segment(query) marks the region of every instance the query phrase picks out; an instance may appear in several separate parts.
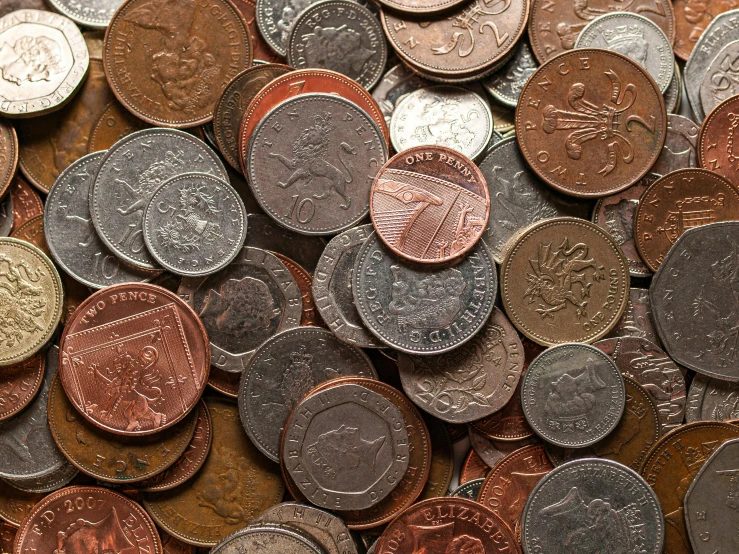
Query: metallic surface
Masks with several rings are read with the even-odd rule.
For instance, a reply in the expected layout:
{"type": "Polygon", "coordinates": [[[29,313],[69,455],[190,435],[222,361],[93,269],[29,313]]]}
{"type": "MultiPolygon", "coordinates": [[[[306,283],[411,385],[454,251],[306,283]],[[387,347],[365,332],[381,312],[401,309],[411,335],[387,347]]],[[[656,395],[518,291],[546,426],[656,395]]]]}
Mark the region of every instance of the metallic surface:
{"type": "Polygon", "coordinates": [[[517,106],[519,96],[525,84],[529,78],[536,70],[538,66],[527,40],[520,40],[510,60],[497,72],[482,80],[483,85],[487,91],[496,101],[513,108],[517,106]]]}
{"type": "Polygon", "coordinates": [[[665,175],[673,171],[684,168],[697,167],[698,163],[697,146],[699,127],[690,119],[684,116],[670,113],[667,117],[667,132],[664,146],[659,157],[653,166],[651,171],[656,174],[665,175]]]}
{"type": "Polygon", "coordinates": [[[45,374],[46,358],[41,352],[25,361],[5,368],[0,373],[0,421],[6,420],[14,416],[23,410],[33,401],[41,386],[45,374]]]}
{"type": "Polygon", "coordinates": [[[689,423],[695,421],[723,421],[739,419],[739,383],[710,378],[702,375],[698,374],[692,380],[687,397],[687,406],[685,412],[685,420],[689,423]]]}

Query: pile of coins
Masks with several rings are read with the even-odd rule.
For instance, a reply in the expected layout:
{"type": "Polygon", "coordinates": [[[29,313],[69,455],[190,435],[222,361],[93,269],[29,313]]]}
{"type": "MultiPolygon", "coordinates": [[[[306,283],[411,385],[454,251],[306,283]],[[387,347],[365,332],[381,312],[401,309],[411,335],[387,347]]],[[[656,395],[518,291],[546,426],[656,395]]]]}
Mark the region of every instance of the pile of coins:
{"type": "Polygon", "coordinates": [[[739,115],[739,8],[739,3],[680,0],[579,1],[524,0],[47,0],[16,0],[0,5],[0,519],[0,554],[568,554],[713,554],[739,551],[739,150],[733,151],[739,115]]]}

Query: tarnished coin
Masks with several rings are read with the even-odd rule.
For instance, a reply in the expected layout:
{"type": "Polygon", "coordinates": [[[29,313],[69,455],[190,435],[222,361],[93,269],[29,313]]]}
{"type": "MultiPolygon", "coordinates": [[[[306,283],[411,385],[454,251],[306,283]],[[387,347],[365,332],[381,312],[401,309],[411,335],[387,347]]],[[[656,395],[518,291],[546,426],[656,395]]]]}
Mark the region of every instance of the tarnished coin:
{"type": "Polygon", "coordinates": [[[676,362],[706,376],[739,382],[739,367],[736,362],[735,346],[737,321],[736,300],[738,292],[739,222],[724,222],[688,229],[671,248],[653,279],[650,294],[657,329],[665,349],[676,362]]]}
{"type": "Polygon", "coordinates": [[[636,472],[616,462],[597,459],[585,459],[570,462],[554,469],[541,479],[528,498],[522,516],[522,546],[525,554],[533,554],[540,551],[550,554],[567,554],[574,546],[596,553],[606,543],[609,549],[618,547],[624,552],[640,552],[650,554],[662,554],[665,537],[665,525],[663,521],[663,511],[657,496],[636,472]]]}
{"type": "Polygon", "coordinates": [[[317,506],[345,510],[360,510],[369,508],[389,495],[408,468],[408,435],[402,413],[394,404],[381,395],[363,386],[340,383],[307,397],[299,402],[285,425],[283,458],[288,472],[304,494],[317,506]]]}
{"type": "Polygon", "coordinates": [[[685,412],[685,420],[689,423],[695,421],[725,421],[739,419],[739,383],[710,378],[702,375],[697,374],[692,381],[687,397],[687,406],[685,412]]]}
{"type": "Polygon", "coordinates": [[[0,59],[2,74],[0,81],[0,113],[6,116],[20,118],[37,116],[57,110],[72,98],[84,79],[89,66],[89,53],[81,32],[70,19],[52,12],[32,9],[21,9],[3,16],[0,20],[0,43],[4,45],[0,59]]]}
{"type": "Polygon", "coordinates": [[[196,546],[186,544],[160,529],[158,529],[162,544],[164,554],[196,554],[196,546]]]}
{"type": "Polygon", "coordinates": [[[594,346],[612,358],[623,375],[634,380],[645,389],[657,406],[663,432],[666,432],[682,424],[686,405],[686,383],[680,368],[658,347],[645,338],[631,336],[620,338],[608,338],[595,342],[594,346]]]}
{"type": "Polygon", "coordinates": [[[519,96],[526,82],[538,67],[527,40],[521,40],[511,58],[499,71],[482,80],[483,85],[493,98],[499,102],[513,108],[517,106],[519,96]]]}
{"type": "Polygon", "coordinates": [[[654,326],[651,304],[649,298],[649,290],[643,288],[631,287],[629,291],[629,296],[626,308],[623,315],[617,324],[607,336],[616,338],[621,337],[634,337],[643,338],[655,345],[661,345],[656,329],[654,326]]]}
{"type": "Polygon", "coordinates": [[[220,272],[205,278],[184,278],[177,292],[195,311],[208,332],[211,348],[211,365],[225,371],[240,373],[257,347],[270,337],[280,332],[299,326],[302,312],[302,297],[297,284],[285,265],[273,254],[258,248],[244,247],[236,258],[220,272]]]}
{"type": "Polygon", "coordinates": [[[367,8],[352,0],[323,0],[319,2],[310,2],[308,7],[302,10],[291,26],[286,46],[287,63],[297,69],[315,68],[336,71],[354,80],[367,89],[373,88],[382,76],[387,59],[387,47],[382,28],[375,15],[367,8]]]}
{"type": "Polygon", "coordinates": [[[54,265],[44,253],[36,247],[25,241],[12,238],[0,238],[0,343],[3,347],[0,351],[0,367],[13,365],[25,361],[45,346],[55,331],[61,317],[63,302],[63,292],[61,279],[54,265]]]}
{"type": "Polygon", "coordinates": [[[643,15],[620,11],[615,13],[606,13],[595,18],[584,27],[577,37],[575,44],[575,49],[590,48],[602,48],[625,55],[643,67],[653,78],[663,93],[667,90],[674,77],[675,60],[671,41],[657,24],[643,15]]]}
{"type": "MultiPolygon", "coordinates": [[[[6,420],[14,416],[23,410],[33,401],[41,386],[45,374],[46,358],[44,354],[39,353],[25,361],[5,368],[0,373],[0,421],[6,420]]],[[[3,433],[0,427],[0,435],[3,433]]]]}
{"type": "Polygon", "coordinates": [[[674,42],[675,55],[684,60],[688,59],[698,40],[706,28],[715,17],[723,12],[739,7],[739,3],[735,0],[724,0],[720,2],[696,2],[692,0],[672,0],[676,23],[676,34],[674,42]]]}
{"type": "Polygon", "coordinates": [[[149,435],[170,427],[187,416],[199,399],[205,387],[210,367],[210,350],[207,336],[199,316],[176,295],[161,287],[144,283],[130,283],[108,287],[93,294],[79,306],[67,324],[60,340],[61,382],[71,402],[83,417],[103,430],[120,435],[132,436],[149,435]]]}
{"type": "Polygon", "coordinates": [[[308,534],[292,528],[262,523],[252,524],[228,537],[213,548],[213,554],[237,554],[265,550],[271,552],[289,554],[325,554],[323,548],[308,534]]]}
{"type": "Polygon", "coordinates": [[[497,293],[497,278],[495,264],[485,245],[480,242],[458,265],[440,270],[401,262],[382,243],[374,233],[363,244],[357,256],[353,280],[353,292],[358,311],[364,323],[376,337],[389,346],[407,354],[425,355],[440,354],[458,347],[470,340],[480,330],[491,314],[497,293]]]}
{"type": "Polygon", "coordinates": [[[590,205],[586,202],[574,200],[558,193],[547,186],[531,171],[522,156],[515,136],[499,141],[487,151],[479,166],[488,186],[490,198],[490,213],[488,225],[483,235],[483,239],[497,262],[502,262],[502,253],[507,242],[519,231],[539,220],[554,217],[571,216],[585,219],[589,218],[590,205]]]}
{"type": "Polygon", "coordinates": [[[151,196],[144,210],[143,219],[144,238],[147,248],[158,264],[177,275],[192,277],[211,275],[226,267],[240,252],[245,241],[247,230],[246,210],[240,197],[230,184],[212,175],[201,173],[185,173],[169,179],[159,186],[151,196]]]}
{"type": "Polygon", "coordinates": [[[48,494],[45,493],[29,493],[16,488],[9,484],[6,480],[0,479],[0,518],[17,528],[32,508],[48,494]]]}
{"type": "Polygon", "coordinates": [[[501,310],[494,308],[492,316],[471,341],[449,353],[433,356],[409,356],[402,353],[398,359],[399,374],[405,391],[414,403],[432,415],[450,423],[466,423],[480,419],[500,410],[507,404],[513,395],[521,376],[524,360],[522,344],[515,330],[501,310]]]}
{"type": "Polygon", "coordinates": [[[461,485],[480,478],[484,479],[490,471],[491,469],[472,448],[470,450],[465,458],[460,471],[459,483],[461,485]]]}
{"type": "Polygon", "coordinates": [[[708,114],[720,103],[739,92],[739,84],[734,81],[737,71],[736,66],[739,59],[739,41],[734,41],[727,44],[718,52],[705,71],[700,90],[701,103],[704,113],[708,114]]]}
{"type": "Polygon", "coordinates": [[[315,385],[333,378],[352,375],[373,378],[378,377],[367,356],[359,349],[339,341],[330,331],[315,327],[300,327],[282,332],[264,341],[254,352],[244,370],[239,392],[239,409],[241,420],[248,435],[260,451],[275,462],[279,461],[280,438],[286,421],[295,406],[315,385]]]}
{"type": "MultiPolygon", "coordinates": [[[[509,454],[523,447],[536,444],[541,444],[540,438],[533,436],[522,440],[510,441],[495,441],[490,439],[477,430],[475,426],[469,425],[468,430],[469,438],[473,449],[483,462],[491,468],[495,467],[501,460],[509,454]]],[[[532,430],[530,435],[534,435],[532,430]]]]}
{"type": "Polygon", "coordinates": [[[651,276],[651,270],[644,262],[638,252],[634,237],[634,226],[635,216],[640,199],[644,193],[661,175],[649,173],[633,185],[616,194],[601,198],[597,202],[593,211],[592,222],[607,231],[620,247],[628,262],[631,276],[636,277],[646,277],[651,276]]]}
{"type": "Polygon", "coordinates": [[[460,485],[453,490],[449,492],[448,496],[467,499],[473,501],[477,501],[480,490],[486,478],[481,478],[472,480],[460,485]]]}
{"type": "Polygon", "coordinates": [[[31,493],[47,493],[52,492],[66,486],[76,478],[79,474],[78,469],[66,460],[59,468],[48,474],[38,478],[22,479],[5,479],[9,484],[15,488],[31,493]]]}
{"type": "Polygon", "coordinates": [[[12,230],[17,229],[32,218],[43,214],[44,210],[44,204],[40,197],[18,172],[16,173],[9,189],[9,195],[12,199],[13,217],[13,225],[12,230]]]}
{"type": "Polygon", "coordinates": [[[46,232],[46,240],[52,257],[64,271],[86,286],[98,289],[108,286],[127,282],[144,281],[151,279],[155,274],[150,271],[136,270],[122,263],[99,238],[92,224],[89,203],[89,193],[97,170],[104,155],[104,151],[81,157],[64,170],[52,187],[47,198],[43,221],[46,232]]]}
{"type": "Polygon", "coordinates": [[[651,171],[656,174],[665,175],[673,171],[684,168],[697,167],[698,163],[697,146],[699,127],[689,118],[675,114],[667,114],[667,132],[664,146],[659,157],[653,166],[651,171]]]}
{"type": "Polygon", "coordinates": [[[155,261],[146,248],[143,235],[143,214],[149,200],[160,185],[167,180],[180,174],[193,172],[207,173],[227,182],[228,178],[225,168],[215,152],[198,139],[187,133],[173,129],[151,128],[136,132],[119,141],[107,151],[95,176],[90,193],[90,209],[94,226],[101,240],[123,261],[143,269],[154,269],[158,267],[155,261]]]}
{"type": "Polygon", "coordinates": [[[506,250],[500,272],[502,301],[508,317],[517,329],[533,341],[543,345],[551,345],[566,342],[592,342],[606,335],[618,322],[626,306],[630,280],[627,260],[610,234],[590,222],[573,218],[554,218],[536,223],[517,236],[506,250]]]}
{"type": "Polygon", "coordinates": [[[13,227],[14,219],[12,195],[8,192],[4,198],[0,199],[0,237],[6,237],[10,235],[11,230],[13,227]]]}
{"type": "Polygon", "coordinates": [[[445,496],[453,479],[455,467],[454,450],[454,445],[446,424],[436,418],[426,416],[424,420],[428,429],[431,442],[431,464],[427,481],[421,494],[418,498],[419,501],[445,496]]]}
{"type": "MultiPolygon", "coordinates": [[[[490,441],[515,442],[534,436],[534,432],[528,424],[524,416],[521,401],[521,381],[519,381],[512,398],[501,410],[487,417],[471,422],[469,434],[474,447],[476,433],[480,434],[490,441]]],[[[481,455],[491,467],[490,458],[481,455]]],[[[503,445],[495,445],[495,450],[501,450],[503,445]]]]}
{"type": "Polygon", "coordinates": [[[395,254],[407,260],[424,264],[440,264],[463,257],[476,245],[488,223],[490,200],[485,178],[475,164],[465,156],[447,147],[430,145],[409,148],[395,155],[377,173],[370,192],[370,215],[378,237],[395,254]]]}
{"type": "Polygon", "coordinates": [[[312,291],[313,279],[310,273],[304,268],[286,256],[276,252],[272,252],[286,267],[297,284],[302,300],[302,312],[300,322],[301,326],[325,326],[317,310],[313,297],[312,291]]]}
{"type": "Polygon", "coordinates": [[[606,50],[588,48],[561,54],[540,67],[523,88],[515,119],[517,138],[524,157],[535,172],[552,187],[566,194],[581,197],[596,197],[609,195],[629,187],[646,174],[657,159],[664,145],[667,119],[664,101],[659,87],[640,65],[624,55],[606,50]]]}
{"type": "Polygon", "coordinates": [[[47,256],[52,257],[48,247],[44,230],[44,215],[39,215],[29,220],[18,228],[14,229],[10,236],[11,238],[15,238],[29,243],[36,247],[47,256]]]}
{"type": "Polygon", "coordinates": [[[409,94],[419,89],[430,87],[433,83],[423,78],[402,64],[397,64],[388,70],[380,81],[374,88],[372,92],[373,97],[380,109],[388,126],[391,124],[392,116],[398,104],[409,94]]]}
{"type": "Polygon", "coordinates": [[[523,412],[529,424],[542,439],[559,446],[580,448],[594,444],[610,434],[618,424],[624,410],[626,400],[623,377],[612,359],[593,346],[573,343],[557,345],[540,354],[529,366],[523,377],[521,391],[523,412]]]}
{"type": "Polygon", "coordinates": [[[409,93],[395,106],[390,123],[390,135],[393,147],[397,152],[402,153],[408,149],[421,146],[437,146],[449,148],[471,159],[475,158],[481,154],[491,139],[493,128],[493,117],[487,101],[475,92],[457,86],[434,86],[419,89],[409,93]]]}
{"type": "Polygon", "coordinates": [[[194,477],[172,490],[153,493],[143,493],[143,504],[159,526],[175,537],[189,544],[206,547],[214,546],[228,535],[243,528],[255,517],[280,501],[283,497],[284,487],[279,475],[279,469],[256,449],[246,435],[240,422],[236,403],[224,398],[206,397],[205,402],[213,424],[213,434],[211,451],[202,467],[194,477]]]}
{"type": "Polygon", "coordinates": [[[89,137],[87,149],[88,153],[91,153],[109,149],[119,140],[135,132],[152,127],[152,125],[139,119],[121,105],[115,98],[105,109],[98,118],[93,127],[89,137]]]}
{"type": "MultiPolygon", "coordinates": [[[[19,145],[17,136],[14,127],[7,121],[0,120],[0,198],[2,198],[8,190],[10,186],[18,164],[19,154],[19,145]]],[[[0,222],[0,227],[2,227],[2,222],[0,222]]]]}
{"type": "Polygon", "coordinates": [[[211,0],[195,3],[189,3],[177,10],[171,10],[169,5],[153,3],[149,0],[131,0],[124,3],[111,20],[106,35],[103,53],[106,74],[111,87],[119,101],[139,118],[152,124],[170,127],[193,127],[211,121],[216,103],[224,88],[235,75],[252,64],[252,44],[244,18],[229,0],[211,0]]]}
{"type": "Polygon", "coordinates": [[[41,554],[50,554],[56,550],[73,551],[81,544],[109,545],[114,551],[137,550],[154,554],[162,554],[162,545],[154,523],[140,506],[123,495],[105,488],[72,486],[49,495],[36,505],[23,521],[15,539],[14,548],[16,552],[35,551],[41,554]]]}
{"type": "Polygon", "coordinates": [[[13,544],[17,530],[17,528],[7,523],[2,523],[0,526],[0,551],[3,554],[13,554],[13,544]]]}
{"type": "Polygon", "coordinates": [[[701,126],[698,139],[698,158],[700,167],[716,173],[728,179],[732,184],[739,181],[739,168],[736,163],[739,152],[734,153],[734,135],[736,127],[739,123],[739,118],[736,114],[739,108],[739,97],[731,97],[716,106],[706,117],[701,126]]]}

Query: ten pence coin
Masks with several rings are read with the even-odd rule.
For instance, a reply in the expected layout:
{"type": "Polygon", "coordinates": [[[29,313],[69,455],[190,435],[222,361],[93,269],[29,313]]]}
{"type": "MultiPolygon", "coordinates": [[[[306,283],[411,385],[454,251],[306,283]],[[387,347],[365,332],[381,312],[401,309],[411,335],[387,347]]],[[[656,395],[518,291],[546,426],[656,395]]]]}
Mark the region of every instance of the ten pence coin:
{"type": "Polygon", "coordinates": [[[739,156],[739,150],[734,153],[734,137],[739,121],[737,114],[739,110],[739,96],[733,96],[717,105],[706,117],[701,126],[698,141],[698,150],[699,166],[727,178],[732,183],[739,182],[739,170],[736,163],[739,156]]]}
{"type": "Polygon", "coordinates": [[[665,140],[667,119],[663,96],[656,83],[640,65],[622,54],[598,49],[580,49],[563,53],[541,66],[525,85],[520,97],[515,118],[516,134],[523,156],[540,178],[559,191],[576,197],[597,197],[612,194],[631,186],[646,174],[660,155],[665,140]]]}
{"type": "Polygon", "coordinates": [[[216,103],[226,86],[234,76],[252,64],[252,44],[244,18],[230,1],[224,0],[206,0],[187,4],[174,12],[167,3],[157,4],[147,0],[130,0],[122,5],[109,24],[103,51],[105,71],[112,89],[119,101],[139,118],[156,125],[180,128],[193,127],[211,121],[216,103]]]}
{"type": "Polygon", "coordinates": [[[71,402],[84,418],[104,430],[126,436],[149,435],[170,427],[185,417],[196,404],[205,387],[210,367],[210,347],[205,329],[198,315],[181,298],[161,287],[144,283],[132,283],[112,286],[94,293],[79,306],[68,322],[60,340],[61,360],[60,375],[62,384],[71,402]]]}
{"type": "Polygon", "coordinates": [[[41,352],[23,362],[4,368],[0,375],[0,421],[6,420],[16,415],[33,401],[41,386],[43,380],[45,367],[45,357],[41,352]]]}

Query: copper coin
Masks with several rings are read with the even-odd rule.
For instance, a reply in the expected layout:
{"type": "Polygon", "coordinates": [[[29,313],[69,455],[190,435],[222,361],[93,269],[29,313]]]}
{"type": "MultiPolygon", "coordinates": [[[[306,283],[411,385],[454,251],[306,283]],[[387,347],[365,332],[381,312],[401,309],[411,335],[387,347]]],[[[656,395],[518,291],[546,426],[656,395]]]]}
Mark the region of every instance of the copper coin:
{"type": "Polygon", "coordinates": [[[484,478],[487,476],[491,469],[472,448],[470,450],[464,460],[460,473],[459,481],[460,485],[476,479],[484,478]]]}
{"type": "Polygon", "coordinates": [[[14,526],[19,526],[26,516],[38,502],[42,500],[47,494],[45,493],[31,493],[23,491],[12,486],[4,480],[0,480],[0,518],[5,521],[14,526]]]}
{"type": "Polygon", "coordinates": [[[534,436],[534,432],[526,421],[521,404],[521,387],[522,381],[519,381],[512,397],[508,403],[499,411],[491,415],[471,423],[471,426],[489,439],[499,441],[517,441],[534,436]]]}
{"type": "Polygon", "coordinates": [[[45,365],[45,357],[44,353],[39,353],[21,363],[6,367],[0,372],[0,422],[10,418],[25,408],[35,397],[39,390],[44,377],[45,365]]]}
{"type": "Polygon", "coordinates": [[[14,128],[9,121],[0,119],[0,199],[4,196],[9,187],[16,172],[16,168],[18,163],[19,149],[18,139],[14,128]]]}
{"type": "Polygon", "coordinates": [[[15,537],[17,532],[17,528],[7,523],[2,523],[0,526],[0,554],[13,554],[13,545],[15,537]]]}
{"type": "Polygon", "coordinates": [[[685,230],[714,222],[733,220],[739,219],[739,188],[735,187],[729,179],[735,178],[730,175],[726,178],[707,169],[687,168],[675,171],[655,181],[642,195],[636,210],[634,221],[634,237],[640,256],[653,272],[657,270],[668,251],[685,230]]]}
{"type": "Polygon", "coordinates": [[[215,105],[228,82],[242,70],[252,65],[252,43],[244,18],[229,0],[208,0],[186,3],[173,11],[170,5],[153,3],[148,0],[129,0],[122,5],[109,23],[103,53],[105,71],[112,90],[121,103],[139,118],[156,125],[179,128],[194,127],[212,120],[215,105]]]}
{"type": "Polygon", "coordinates": [[[734,154],[734,146],[736,129],[739,124],[739,96],[732,96],[719,104],[707,115],[701,126],[697,145],[699,166],[712,171],[728,179],[733,183],[739,182],[739,145],[737,145],[737,152],[734,154]]]}
{"type": "Polygon", "coordinates": [[[232,533],[246,526],[254,517],[281,501],[285,489],[279,474],[279,469],[256,449],[243,431],[236,403],[223,398],[204,398],[214,427],[211,451],[202,467],[192,479],[169,491],[143,494],[143,505],[158,524],[176,538],[192,545],[208,547],[213,546],[232,533]]]}
{"type": "Polygon", "coordinates": [[[430,435],[432,457],[428,480],[418,500],[421,501],[446,495],[453,477],[454,469],[454,446],[446,425],[438,419],[431,416],[425,416],[424,419],[430,435]]]}
{"type": "Polygon", "coordinates": [[[44,233],[44,215],[39,215],[30,219],[20,226],[14,229],[10,236],[30,243],[37,247],[48,256],[51,257],[44,233]]]}
{"type": "Polygon", "coordinates": [[[256,22],[256,0],[230,0],[240,13],[246,22],[248,31],[252,42],[253,57],[255,62],[258,60],[270,63],[284,63],[284,58],[280,56],[273,51],[262,37],[256,22]]]}
{"type": "Polygon", "coordinates": [[[422,17],[434,13],[447,11],[465,3],[468,0],[376,0],[379,5],[401,12],[413,15],[417,15],[422,17]]]}
{"type": "Polygon", "coordinates": [[[97,548],[110,552],[145,552],[149,554],[162,554],[161,540],[151,519],[139,505],[119,493],[99,487],[89,487],[71,486],[50,494],[37,504],[21,523],[14,544],[14,552],[36,552],[45,554],[82,551],[86,548],[97,548]]]}
{"type": "MultiPolygon", "coordinates": [[[[546,0],[532,0],[531,17],[529,24],[529,35],[534,53],[540,63],[544,63],[563,51],[573,49],[580,32],[588,23],[600,15],[614,11],[627,11],[647,17],[659,26],[671,42],[675,41],[676,28],[672,2],[668,0],[634,0],[623,3],[600,3],[593,5],[589,0],[557,3],[546,0]]],[[[634,45],[636,37],[628,42],[634,45]]]]}
{"type": "Polygon", "coordinates": [[[683,503],[685,494],[700,468],[717,447],[725,441],[739,437],[739,428],[727,423],[711,422],[696,422],[686,424],[677,428],[665,435],[651,448],[643,462],[639,472],[654,490],[661,504],[665,521],[665,552],[671,554],[693,554],[686,528],[683,503]]]}
{"type": "Polygon", "coordinates": [[[517,137],[523,156],[539,177],[552,187],[566,194],[581,197],[598,197],[613,194],[634,184],[648,172],[659,156],[665,141],[667,120],[664,99],[655,81],[639,64],[619,53],[596,49],[579,49],[563,53],[544,64],[529,78],[520,95],[515,120],[517,137]]]}
{"type": "Polygon", "coordinates": [[[481,504],[462,498],[447,497],[424,501],[413,506],[389,525],[378,540],[375,551],[379,554],[387,554],[393,552],[422,552],[426,554],[459,553],[490,554],[516,554],[521,552],[517,539],[513,532],[501,518],[491,510],[481,504]]]}
{"type": "Polygon", "coordinates": [[[542,444],[542,441],[536,436],[517,441],[494,441],[488,438],[471,426],[469,426],[468,432],[470,441],[473,449],[485,464],[493,468],[507,455],[525,446],[536,444],[542,444]]]}
{"type": "Polygon", "coordinates": [[[90,296],[91,290],[63,272],[60,275],[62,279],[64,294],[64,306],[61,319],[62,324],[66,324],[77,308],[84,300],[90,296]]]}
{"type": "Polygon", "coordinates": [[[353,80],[333,71],[313,69],[306,69],[291,72],[275,79],[257,93],[247,107],[242,120],[239,133],[239,143],[241,170],[245,173],[245,159],[253,131],[265,115],[284,100],[300,94],[325,92],[335,94],[353,102],[366,112],[379,126],[386,140],[389,141],[389,131],[383,115],[377,103],[367,91],[353,80]]]}
{"type": "Polygon", "coordinates": [[[105,109],[94,124],[90,133],[87,149],[88,153],[107,150],[122,138],[137,131],[151,127],[152,125],[138,118],[121,105],[115,98],[105,109]]]}
{"type": "Polygon", "coordinates": [[[16,174],[9,188],[9,193],[12,199],[14,219],[11,233],[29,220],[44,213],[44,206],[43,202],[39,196],[20,174],[16,174]]]}
{"type": "Polygon", "coordinates": [[[703,32],[716,16],[722,13],[739,7],[739,1],[735,0],[708,1],[698,2],[692,0],[671,0],[675,17],[675,32],[674,49],[675,55],[683,60],[688,60],[689,56],[703,32]]]}
{"type": "Polygon", "coordinates": [[[285,266],[288,270],[297,284],[303,301],[303,308],[300,325],[303,326],[325,326],[317,310],[313,297],[312,289],[313,279],[310,273],[303,267],[286,256],[276,252],[272,252],[285,266]]]}
{"type": "Polygon", "coordinates": [[[241,373],[228,372],[216,367],[212,367],[208,379],[208,385],[214,390],[232,398],[238,398],[241,373]]]}
{"type": "Polygon", "coordinates": [[[405,150],[391,158],[380,170],[375,177],[370,194],[370,215],[377,234],[393,253],[408,260],[423,263],[444,263],[464,256],[477,242],[486,228],[490,210],[490,197],[485,179],[478,167],[464,155],[443,146],[419,146],[405,150]]]}
{"type": "Polygon", "coordinates": [[[204,326],[195,312],[180,298],[164,288],[144,283],[129,283],[109,287],[96,292],[81,304],[66,326],[60,341],[61,381],[73,405],[87,420],[104,430],[121,435],[148,435],[172,426],[185,417],[196,404],[205,387],[210,367],[210,346],[204,326]]]}
{"type": "Polygon", "coordinates": [[[163,554],[196,554],[196,547],[185,543],[173,537],[169,534],[159,529],[159,533],[163,549],[163,554]]]}

